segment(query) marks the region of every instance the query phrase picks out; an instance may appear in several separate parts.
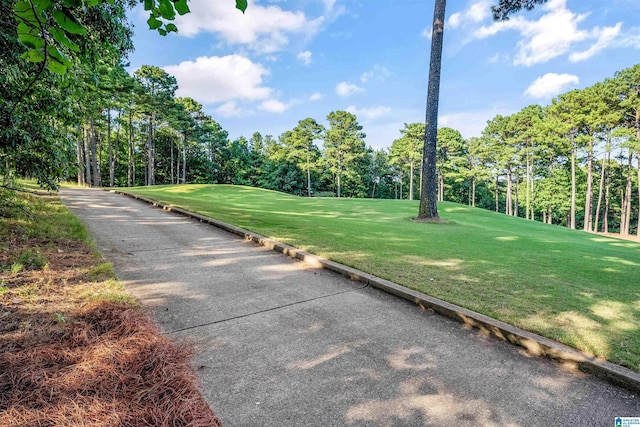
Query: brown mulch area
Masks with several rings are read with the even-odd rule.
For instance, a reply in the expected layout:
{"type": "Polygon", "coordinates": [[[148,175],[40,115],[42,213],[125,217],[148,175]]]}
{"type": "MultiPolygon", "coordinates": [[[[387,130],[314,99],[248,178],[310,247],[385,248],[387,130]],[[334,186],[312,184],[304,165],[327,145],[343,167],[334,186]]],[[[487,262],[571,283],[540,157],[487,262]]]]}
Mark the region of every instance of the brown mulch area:
{"type": "Polygon", "coordinates": [[[217,418],[199,393],[197,379],[190,364],[190,347],[182,343],[178,346],[162,335],[146,313],[136,306],[126,302],[112,302],[94,297],[102,293],[106,282],[93,281],[88,271],[99,263],[84,244],[72,241],[44,242],[19,239],[11,242],[0,241],[6,248],[0,252],[0,265],[6,265],[0,272],[0,426],[221,426],[217,418]],[[47,257],[47,268],[13,273],[7,268],[10,256],[26,248],[38,247],[47,257]]]}

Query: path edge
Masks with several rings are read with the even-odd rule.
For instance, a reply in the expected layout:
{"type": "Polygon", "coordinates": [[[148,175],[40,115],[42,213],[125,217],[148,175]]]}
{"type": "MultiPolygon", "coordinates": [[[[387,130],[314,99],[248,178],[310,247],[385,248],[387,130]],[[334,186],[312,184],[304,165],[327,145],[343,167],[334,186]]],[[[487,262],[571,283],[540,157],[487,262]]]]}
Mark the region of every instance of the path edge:
{"type": "Polygon", "coordinates": [[[174,206],[121,190],[106,189],[106,191],[130,197],[167,211],[174,212],[210,225],[234,234],[263,247],[302,261],[313,267],[327,269],[342,275],[350,279],[373,287],[416,304],[423,310],[431,311],[459,322],[468,327],[477,329],[482,333],[521,347],[530,355],[551,358],[570,370],[579,370],[636,393],[640,394],[640,374],[629,369],[512,325],[414,290],[354,268],[309,253],[242,228],[174,206]]]}

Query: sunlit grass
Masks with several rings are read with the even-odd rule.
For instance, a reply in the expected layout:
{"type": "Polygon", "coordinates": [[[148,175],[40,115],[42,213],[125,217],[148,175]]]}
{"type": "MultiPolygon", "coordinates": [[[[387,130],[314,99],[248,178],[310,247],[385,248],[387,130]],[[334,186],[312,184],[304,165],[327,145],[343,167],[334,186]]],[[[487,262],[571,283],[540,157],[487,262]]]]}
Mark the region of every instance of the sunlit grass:
{"type": "Polygon", "coordinates": [[[446,202],[439,204],[440,215],[450,221],[440,224],[412,222],[411,218],[417,214],[418,202],[387,200],[320,198],[301,198],[280,193],[240,186],[184,185],[132,189],[136,193],[213,217],[317,254],[549,337],[640,371],[640,291],[638,271],[640,264],[640,244],[607,238],[446,202]]]}

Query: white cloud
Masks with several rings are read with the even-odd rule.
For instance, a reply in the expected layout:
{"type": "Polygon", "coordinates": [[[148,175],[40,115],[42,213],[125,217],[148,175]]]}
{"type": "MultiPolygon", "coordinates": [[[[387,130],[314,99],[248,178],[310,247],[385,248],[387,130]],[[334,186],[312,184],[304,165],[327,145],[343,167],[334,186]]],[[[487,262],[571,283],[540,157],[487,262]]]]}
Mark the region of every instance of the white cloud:
{"type": "Polygon", "coordinates": [[[237,117],[241,116],[242,112],[237,106],[236,101],[229,101],[219,106],[215,111],[217,115],[224,117],[237,117]]]}
{"type": "Polygon", "coordinates": [[[262,102],[258,107],[258,109],[268,112],[273,113],[280,114],[287,110],[291,106],[275,99],[270,99],[262,102]]]}
{"type": "Polygon", "coordinates": [[[269,74],[268,70],[261,65],[253,62],[245,57],[235,54],[221,57],[200,57],[193,61],[184,61],[177,65],[165,66],[164,70],[176,77],[179,87],[176,95],[190,97],[204,104],[208,104],[238,100],[259,100],[268,98],[272,92],[271,88],[263,86],[263,77],[269,74]]]}
{"type": "Polygon", "coordinates": [[[336,87],[336,92],[339,96],[346,97],[359,92],[363,92],[365,90],[364,89],[356,85],[345,82],[340,82],[336,87]]]}
{"type": "Polygon", "coordinates": [[[468,23],[476,23],[481,22],[488,18],[490,14],[490,8],[491,4],[489,0],[481,0],[474,3],[466,10],[462,12],[452,13],[447,21],[447,26],[454,28],[462,26],[468,23]]]}
{"type": "Polygon", "coordinates": [[[461,22],[462,18],[461,12],[457,12],[450,15],[449,19],[447,21],[447,25],[452,28],[455,28],[459,26],[461,22]]]}
{"type": "Polygon", "coordinates": [[[521,39],[518,43],[518,51],[514,59],[514,64],[529,66],[545,62],[569,52],[576,43],[592,40],[597,40],[595,45],[586,51],[574,55],[575,60],[585,59],[608,46],[615,38],[619,31],[619,24],[614,27],[596,28],[591,31],[578,28],[580,24],[589,14],[577,14],[566,8],[566,0],[551,0],[540,9],[545,12],[536,22],[528,20],[522,16],[516,16],[508,21],[498,22],[480,27],[474,33],[475,38],[483,39],[507,30],[514,30],[520,33],[521,39]]]}
{"type": "Polygon", "coordinates": [[[360,79],[362,83],[366,83],[371,80],[375,79],[376,80],[382,82],[391,74],[389,70],[385,67],[376,65],[370,70],[365,72],[361,75],[360,79]]]}
{"type": "Polygon", "coordinates": [[[427,38],[425,39],[431,40],[432,38],[432,27],[426,27],[422,33],[422,37],[427,38]]]}
{"type": "Polygon", "coordinates": [[[350,106],[346,108],[346,111],[356,115],[366,121],[369,121],[377,119],[385,115],[391,111],[390,107],[380,106],[376,106],[369,108],[365,108],[359,109],[354,106],[350,106]]]}
{"type": "Polygon", "coordinates": [[[324,94],[317,92],[315,93],[313,93],[309,98],[310,101],[316,101],[320,100],[324,98],[324,94]]]}
{"type": "Polygon", "coordinates": [[[569,57],[570,61],[576,62],[588,59],[600,51],[610,46],[620,33],[622,23],[618,23],[616,26],[612,27],[598,28],[600,27],[595,28],[592,33],[597,39],[596,43],[586,50],[581,52],[574,52],[569,57]]]}
{"type": "Polygon", "coordinates": [[[257,52],[266,54],[278,51],[288,44],[290,35],[294,34],[310,37],[315,35],[324,21],[323,17],[312,20],[308,19],[303,12],[286,11],[275,5],[263,6],[252,2],[247,13],[243,14],[236,9],[232,2],[224,1],[198,0],[191,0],[190,5],[191,13],[176,18],[176,23],[182,36],[192,37],[202,32],[211,32],[220,35],[225,42],[230,45],[244,45],[257,52]]]}
{"type": "Polygon", "coordinates": [[[307,50],[297,54],[296,58],[302,63],[307,66],[311,64],[312,60],[312,52],[308,50],[307,50]]]}
{"type": "Polygon", "coordinates": [[[537,99],[545,99],[550,98],[564,91],[567,87],[578,84],[579,80],[578,76],[567,74],[547,73],[534,81],[526,90],[524,94],[537,99]]]}

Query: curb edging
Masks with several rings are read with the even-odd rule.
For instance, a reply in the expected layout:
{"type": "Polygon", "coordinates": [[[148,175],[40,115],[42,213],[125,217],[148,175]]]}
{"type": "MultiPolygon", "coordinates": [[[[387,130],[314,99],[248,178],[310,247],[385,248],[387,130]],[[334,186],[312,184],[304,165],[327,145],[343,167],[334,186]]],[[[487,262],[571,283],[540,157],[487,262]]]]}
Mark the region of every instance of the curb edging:
{"type": "Polygon", "coordinates": [[[464,308],[342,264],[309,253],[288,245],[213,218],[208,217],[124,191],[110,189],[109,192],[124,195],[162,209],[180,214],[229,232],[260,245],[304,262],[311,266],[330,270],[353,280],[373,287],[416,304],[424,310],[429,310],[479,330],[483,333],[524,348],[531,355],[550,358],[571,369],[585,372],[636,393],[640,394],[640,374],[628,369],[560,343],[487,316],[464,308]]]}

